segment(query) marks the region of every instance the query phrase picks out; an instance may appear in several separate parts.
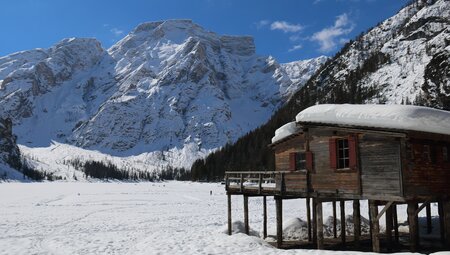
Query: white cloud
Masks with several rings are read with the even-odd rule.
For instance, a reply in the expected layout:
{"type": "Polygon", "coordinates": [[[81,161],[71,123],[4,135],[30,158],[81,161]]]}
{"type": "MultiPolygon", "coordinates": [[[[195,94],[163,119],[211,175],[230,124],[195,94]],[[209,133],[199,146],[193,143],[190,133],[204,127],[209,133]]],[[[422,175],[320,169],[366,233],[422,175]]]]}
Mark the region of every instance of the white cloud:
{"type": "Polygon", "coordinates": [[[303,46],[300,44],[296,45],[293,46],[293,47],[288,50],[288,52],[291,52],[301,49],[303,46]]]}
{"type": "Polygon", "coordinates": [[[113,28],[109,30],[111,31],[110,32],[114,34],[115,36],[119,36],[123,34],[124,31],[117,28],[113,28]]]}
{"type": "Polygon", "coordinates": [[[320,46],[319,51],[324,52],[329,52],[337,47],[338,42],[342,43],[341,37],[350,33],[354,28],[354,23],[351,21],[346,13],[337,16],[333,26],[325,28],[320,31],[313,34],[311,38],[312,41],[317,41],[320,46]]]}
{"type": "Polygon", "coordinates": [[[301,31],[304,27],[302,25],[298,24],[292,24],[285,21],[276,21],[272,23],[270,27],[271,30],[280,30],[284,32],[285,33],[292,33],[301,31]]]}
{"type": "Polygon", "coordinates": [[[257,22],[255,22],[255,24],[257,29],[260,29],[270,24],[270,21],[268,20],[261,20],[257,22]]]}

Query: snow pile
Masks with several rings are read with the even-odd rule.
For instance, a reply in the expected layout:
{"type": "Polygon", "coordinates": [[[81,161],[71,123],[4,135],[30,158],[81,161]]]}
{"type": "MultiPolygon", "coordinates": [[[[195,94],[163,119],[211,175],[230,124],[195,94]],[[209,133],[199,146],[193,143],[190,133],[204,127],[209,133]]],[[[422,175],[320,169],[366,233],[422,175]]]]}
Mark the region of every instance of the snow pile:
{"type": "Polygon", "coordinates": [[[309,122],[315,123],[332,124],[351,126],[357,126],[379,128],[384,128],[417,131],[436,133],[450,135],[450,112],[426,107],[406,105],[358,105],[344,104],[340,105],[334,104],[324,104],[310,107],[299,113],[296,117],[296,121],[300,123],[309,122]]]}
{"type": "MultiPolygon", "coordinates": [[[[232,223],[232,232],[233,236],[235,234],[244,233],[245,235],[245,224],[241,221],[235,221],[233,222],[232,223]]],[[[249,235],[259,237],[259,233],[251,228],[249,230],[249,235]]],[[[224,234],[228,234],[228,225],[224,225],[222,228],[222,230],[220,232],[224,234]]]]}
{"type": "Polygon", "coordinates": [[[297,133],[300,129],[301,128],[297,127],[295,122],[290,122],[282,126],[275,131],[275,136],[271,139],[272,143],[274,143],[293,134],[297,133]]]}

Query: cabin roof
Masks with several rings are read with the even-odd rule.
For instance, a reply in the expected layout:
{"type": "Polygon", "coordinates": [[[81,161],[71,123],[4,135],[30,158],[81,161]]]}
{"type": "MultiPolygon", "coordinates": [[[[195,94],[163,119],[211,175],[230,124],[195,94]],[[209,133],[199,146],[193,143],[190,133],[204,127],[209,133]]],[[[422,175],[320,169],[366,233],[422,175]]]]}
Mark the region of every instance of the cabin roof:
{"type": "Polygon", "coordinates": [[[279,142],[301,131],[301,128],[298,126],[297,125],[295,121],[291,122],[290,122],[282,126],[275,131],[275,135],[272,139],[272,144],[279,142]]]}
{"type": "Polygon", "coordinates": [[[300,124],[305,123],[310,123],[339,125],[359,127],[365,127],[381,129],[385,128],[399,130],[417,131],[441,134],[450,135],[450,112],[426,107],[406,105],[363,105],[341,104],[324,104],[322,105],[316,105],[308,108],[299,113],[296,117],[296,121],[300,124]]]}

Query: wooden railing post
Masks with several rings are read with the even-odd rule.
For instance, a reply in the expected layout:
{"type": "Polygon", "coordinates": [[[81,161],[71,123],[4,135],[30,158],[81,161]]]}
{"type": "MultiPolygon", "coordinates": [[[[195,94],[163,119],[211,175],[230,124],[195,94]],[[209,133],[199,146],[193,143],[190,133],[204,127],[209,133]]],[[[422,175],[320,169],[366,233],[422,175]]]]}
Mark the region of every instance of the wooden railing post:
{"type": "Polygon", "coordinates": [[[242,192],[244,188],[244,180],[243,173],[240,173],[240,192],[242,192]]]}
{"type": "Polygon", "coordinates": [[[262,175],[263,174],[259,173],[259,183],[258,188],[259,190],[258,191],[260,195],[262,192],[262,184],[263,180],[262,175]]]}

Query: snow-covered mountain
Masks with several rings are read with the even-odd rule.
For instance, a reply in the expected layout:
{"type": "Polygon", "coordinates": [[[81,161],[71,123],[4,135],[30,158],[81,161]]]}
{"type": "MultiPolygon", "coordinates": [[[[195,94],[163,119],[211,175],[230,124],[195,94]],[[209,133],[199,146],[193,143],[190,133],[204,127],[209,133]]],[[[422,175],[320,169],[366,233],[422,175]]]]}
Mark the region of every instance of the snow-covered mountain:
{"type": "Polygon", "coordinates": [[[450,110],[450,0],[426,1],[418,0],[402,9],[398,13],[349,43],[330,61],[308,82],[322,94],[318,100],[322,102],[332,101],[337,102],[353,101],[345,97],[353,97],[354,101],[363,103],[420,104],[450,110]]]}
{"type": "Polygon", "coordinates": [[[160,160],[172,165],[188,167],[194,159],[230,142],[263,123],[287,100],[320,65],[321,60],[295,64],[280,65],[274,58],[256,55],[253,39],[247,36],[223,36],[208,31],[188,20],[170,20],[142,24],[108,50],[103,49],[97,40],[77,38],[65,39],[48,49],[38,49],[16,53],[0,58],[0,116],[11,117],[14,121],[18,142],[28,150],[39,147],[52,148],[51,143],[71,145],[115,156],[128,157],[145,153],[153,162],[149,167],[157,165],[160,160]]]}

